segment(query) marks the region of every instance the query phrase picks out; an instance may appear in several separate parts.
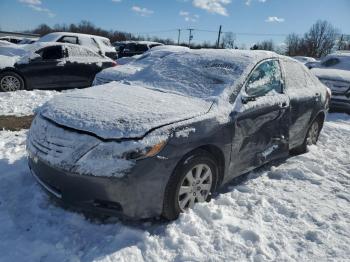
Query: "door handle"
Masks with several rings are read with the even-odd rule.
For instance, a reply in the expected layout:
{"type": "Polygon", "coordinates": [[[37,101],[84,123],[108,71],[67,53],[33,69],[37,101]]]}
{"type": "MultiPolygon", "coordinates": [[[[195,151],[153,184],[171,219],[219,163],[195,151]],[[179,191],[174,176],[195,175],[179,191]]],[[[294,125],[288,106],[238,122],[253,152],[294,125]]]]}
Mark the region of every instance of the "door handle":
{"type": "Polygon", "coordinates": [[[280,104],[280,108],[287,108],[288,106],[287,102],[283,102],[280,104]]]}

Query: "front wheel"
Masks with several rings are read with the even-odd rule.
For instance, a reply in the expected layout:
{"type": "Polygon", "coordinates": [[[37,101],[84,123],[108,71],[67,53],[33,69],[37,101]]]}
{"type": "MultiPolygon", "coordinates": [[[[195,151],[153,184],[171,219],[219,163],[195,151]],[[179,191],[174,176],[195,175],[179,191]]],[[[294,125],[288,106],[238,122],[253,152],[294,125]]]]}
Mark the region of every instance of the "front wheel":
{"type": "Polygon", "coordinates": [[[163,217],[169,220],[176,219],[180,213],[192,208],[197,203],[208,201],[210,200],[212,192],[215,190],[218,176],[218,168],[213,156],[205,151],[199,150],[180,163],[169,180],[166,188],[163,206],[163,217]]]}
{"type": "Polygon", "coordinates": [[[24,81],[22,77],[16,73],[14,72],[5,72],[0,74],[0,91],[6,92],[15,91],[19,90],[24,89],[24,81]]]}

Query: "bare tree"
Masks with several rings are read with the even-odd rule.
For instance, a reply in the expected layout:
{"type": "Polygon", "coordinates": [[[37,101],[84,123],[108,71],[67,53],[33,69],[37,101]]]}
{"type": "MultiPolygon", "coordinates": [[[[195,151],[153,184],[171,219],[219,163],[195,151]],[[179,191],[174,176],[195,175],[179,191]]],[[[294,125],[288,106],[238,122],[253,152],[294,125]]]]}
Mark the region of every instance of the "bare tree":
{"type": "Polygon", "coordinates": [[[307,55],[313,57],[321,57],[326,55],[330,53],[335,46],[338,34],[338,30],[332,25],[327,21],[318,20],[310,29],[309,32],[306,33],[304,37],[305,50],[307,55]]]}
{"type": "Polygon", "coordinates": [[[294,33],[287,35],[285,42],[286,46],[286,55],[292,56],[303,55],[304,55],[304,53],[302,49],[303,43],[303,38],[294,33]]]}

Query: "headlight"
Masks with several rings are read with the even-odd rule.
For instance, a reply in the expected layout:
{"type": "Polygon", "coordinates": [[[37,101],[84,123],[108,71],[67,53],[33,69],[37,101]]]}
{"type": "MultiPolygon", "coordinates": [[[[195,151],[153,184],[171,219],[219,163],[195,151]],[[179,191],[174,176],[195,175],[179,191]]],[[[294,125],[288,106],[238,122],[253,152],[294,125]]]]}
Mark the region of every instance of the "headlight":
{"type": "Polygon", "coordinates": [[[166,143],[166,140],[158,140],[159,142],[152,144],[150,140],[115,142],[103,142],[98,145],[87,153],[76,162],[72,172],[85,175],[112,177],[122,177],[129,172],[129,170],[136,164],[136,160],[154,156],[160,152],[164,147],[166,143]]]}
{"type": "Polygon", "coordinates": [[[125,159],[141,159],[154,156],[158,154],[164,147],[166,143],[166,140],[164,140],[152,146],[149,146],[142,149],[129,151],[124,154],[125,159]]]}

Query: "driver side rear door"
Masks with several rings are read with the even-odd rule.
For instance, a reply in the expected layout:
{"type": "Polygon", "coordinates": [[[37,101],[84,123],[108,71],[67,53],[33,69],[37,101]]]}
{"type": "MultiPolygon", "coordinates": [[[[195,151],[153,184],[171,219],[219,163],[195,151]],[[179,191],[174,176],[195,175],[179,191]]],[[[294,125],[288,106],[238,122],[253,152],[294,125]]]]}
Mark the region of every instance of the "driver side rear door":
{"type": "Polygon", "coordinates": [[[284,92],[282,73],[278,59],[269,59],[261,62],[254,68],[243,87],[240,96],[236,99],[241,99],[241,102],[237,109],[233,111],[234,133],[232,143],[231,166],[233,177],[246,172],[274,159],[287,156],[289,152],[288,138],[289,134],[290,108],[290,104],[288,96],[284,92]]]}

